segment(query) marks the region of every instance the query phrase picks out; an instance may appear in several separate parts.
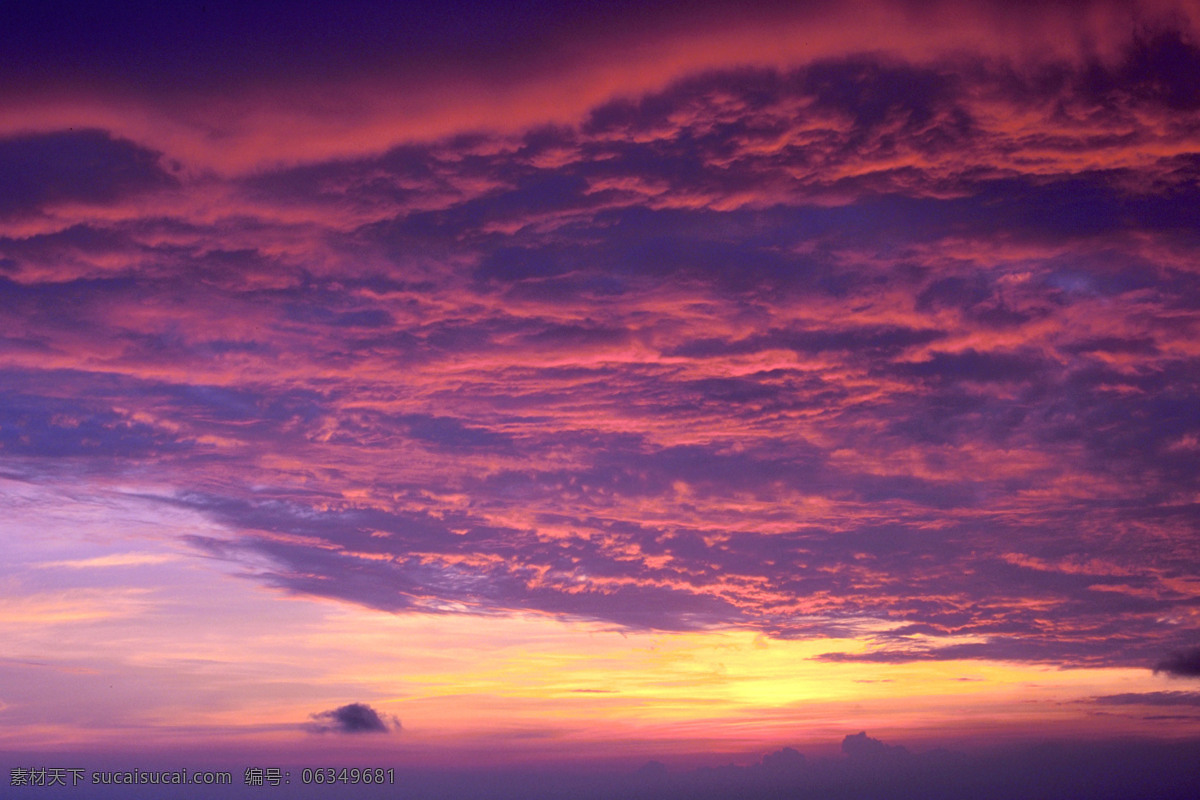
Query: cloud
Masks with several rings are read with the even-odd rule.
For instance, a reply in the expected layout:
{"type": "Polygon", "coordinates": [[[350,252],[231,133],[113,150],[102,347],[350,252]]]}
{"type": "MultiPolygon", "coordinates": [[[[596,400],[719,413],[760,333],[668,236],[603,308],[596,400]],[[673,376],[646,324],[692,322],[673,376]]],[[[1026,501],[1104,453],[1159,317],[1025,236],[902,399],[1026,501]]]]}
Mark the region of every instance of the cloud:
{"type": "MultiPolygon", "coordinates": [[[[0,290],[8,316],[0,332],[0,451],[37,479],[82,482],[95,475],[150,481],[157,501],[194,510],[221,525],[228,535],[188,540],[270,587],[398,612],[489,614],[531,611],[647,629],[750,628],[776,636],[858,635],[867,649],[822,660],[881,662],[992,657],[1080,666],[1144,665],[1195,640],[1191,504],[1200,454],[1195,217],[1200,201],[1190,78],[1198,55],[1187,24],[1095,32],[1090,50],[1057,42],[1063,20],[972,5],[960,14],[989,54],[896,34],[868,52],[832,34],[776,62],[723,54],[719,64],[594,93],[568,117],[471,124],[401,136],[381,119],[338,116],[336,158],[298,124],[246,139],[212,119],[203,146],[176,126],[52,128],[0,140],[7,171],[26,187],[0,231],[0,290]],[[989,34],[1008,24],[1048,46],[1020,52],[989,34]],[[218,141],[220,169],[202,166],[218,141]]],[[[265,126],[302,112],[303,101],[279,97],[251,116],[265,126]]],[[[1064,10],[1083,29],[1098,22],[1064,10]]]]}
{"type": "Polygon", "coordinates": [[[1171,677],[1200,677],[1200,647],[1193,647],[1174,651],[1154,665],[1154,673],[1164,672],[1171,677]]]}
{"type": "Polygon", "coordinates": [[[786,775],[795,773],[804,769],[806,765],[806,760],[804,755],[792,747],[784,747],[777,751],[764,755],[761,764],[763,769],[768,773],[774,775],[786,775]]]}
{"type": "Polygon", "coordinates": [[[162,155],[124,139],[115,138],[107,131],[94,129],[33,134],[0,139],[0,182],[7,187],[0,200],[0,217],[35,213],[59,203],[78,202],[96,205],[108,204],[132,194],[177,186],[177,180],[159,164],[162,155]]]}
{"type": "Polygon", "coordinates": [[[908,751],[902,746],[887,745],[880,741],[869,736],[864,732],[852,735],[847,735],[842,741],[841,750],[850,760],[859,761],[877,762],[881,760],[893,759],[908,755],[908,751]]]}
{"type": "Polygon", "coordinates": [[[0,392],[0,451],[12,455],[58,458],[88,457],[98,459],[150,457],[186,449],[188,445],[152,425],[100,404],[13,392],[0,392]]]}
{"type": "Polygon", "coordinates": [[[360,703],[353,703],[331,710],[312,714],[311,718],[314,722],[306,726],[310,732],[321,733],[329,732],[354,734],[361,733],[385,733],[400,729],[399,721],[393,719],[390,725],[370,706],[360,703]]]}
{"type": "Polygon", "coordinates": [[[42,562],[37,565],[38,568],[55,568],[86,569],[112,567],[141,567],[160,564],[177,560],[178,556],[170,554],[165,554],[131,552],[129,553],[119,553],[82,559],[76,559],[42,562]]]}
{"type": "Polygon", "coordinates": [[[1160,706],[1200,706],[1200,692],[1163,691],[1159,692],[1127,693],[1112,695],[1099,696],[1091,698],[1091,702],[1108,705],[1137,705],[1160,706]]]}

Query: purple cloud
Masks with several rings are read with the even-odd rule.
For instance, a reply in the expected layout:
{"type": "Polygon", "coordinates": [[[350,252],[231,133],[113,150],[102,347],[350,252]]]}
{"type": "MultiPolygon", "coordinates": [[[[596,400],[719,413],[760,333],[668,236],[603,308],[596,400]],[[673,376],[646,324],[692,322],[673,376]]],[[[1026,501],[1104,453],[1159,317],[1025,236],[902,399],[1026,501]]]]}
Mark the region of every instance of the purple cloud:
{"type": "Polygon", "coordinates": [[[311,714],[312,723],[306,727],[312,732],[321,733],[333,732],[353,734],[366,733],[386,733],[401,728],[397,720],[390,725],[371,706],[360,703],[351,703],[332,710],[311,714]]]}
{"type": "Polygon", "coordinates": [[[1093,697],[1090,702],[1107,705],[1138,705],[1161,706],[1200,706],[1200,692],[1163,691],[1159,692],[1126,693],[1093,697]]]}
{"type": "Polygon", "coordinates": [[[1174,651],[1156,663],[1154,669],[1155,673],[1163,672],[1172,677],[1200,677],[1200,646],[1174,651]]]}
{"type": "Polygon", "coordinates": [[[389,611],[491,614],[528,610],[650,629],[749,628],[779,636],[870,635],[867,653],[822,655],[829,661],[999,658],[1094,666],[1154,664],[1169,675],[1189,674],[1195,561],[1195,476],[1200,470],[1200,363],[1193,350],[1200,284],[1194,269],[1200,162],[1189,117],[1198,52],[1184,34],[1137,34],[1103,64],[1050,59],[1038,69],[994,59],[841,54],[785,69],[715,70],[596,107],[575,123],[412,141],[389,150],[228,175],[165,172],[169,151],[103,131],[33,134],[0,141],[0,163],[28,189],[8,212],[14,219],[53,215],[0,234],[0,292],[9,323],[0,330],[0,453],[31,480],[95,474],[153,477],[155,498],[208,516],[228,535],[188,540],[278,590],[331,597],[389,611]]]}

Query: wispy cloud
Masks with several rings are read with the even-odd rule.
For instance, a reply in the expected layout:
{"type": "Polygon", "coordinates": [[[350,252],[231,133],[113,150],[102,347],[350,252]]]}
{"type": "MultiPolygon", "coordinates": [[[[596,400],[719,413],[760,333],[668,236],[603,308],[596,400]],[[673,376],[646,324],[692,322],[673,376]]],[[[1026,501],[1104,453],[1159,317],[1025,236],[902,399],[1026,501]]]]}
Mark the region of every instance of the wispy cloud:
{"type": "Polygon", "coordinates": [[[1126,693],[1093,697],[1090,702],[1108,705],[1182,706],[1200,706],[1200,692],[1163,691],[1159,692],[1126,693]]]}
{"type": "Polygon", "coordinates": [[[121,553],[89,558],[42,562],[36,565],[41,568],[60,568],[81,569],[140,566],[159,564],[177,560],[178,556],[167,554],[143,553],[121,553]]]}

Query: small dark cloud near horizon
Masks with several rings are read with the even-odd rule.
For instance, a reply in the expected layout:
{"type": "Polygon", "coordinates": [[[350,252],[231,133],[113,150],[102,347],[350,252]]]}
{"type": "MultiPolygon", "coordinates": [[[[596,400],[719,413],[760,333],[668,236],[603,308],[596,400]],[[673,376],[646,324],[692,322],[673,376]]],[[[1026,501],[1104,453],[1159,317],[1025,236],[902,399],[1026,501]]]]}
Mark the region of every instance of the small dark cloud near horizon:
{"type": "Polygon", "coordinates": [[[401,730],[399,719],[392,718],[389,723],[375,710],[368,705],[361,703],[351,703],[332,710],[321,712],[311,715],[312,722],[305,727],[312,733],[385,733],[401,730]]]}
{"type": "Polygon", "coordinates": [[[1200,646],[1170,652],[1168,656],[1157,662],[1152,670],[1156,674],[1162,672],[1171,677],[1179,677],[1200,678],[1200,646]]]}

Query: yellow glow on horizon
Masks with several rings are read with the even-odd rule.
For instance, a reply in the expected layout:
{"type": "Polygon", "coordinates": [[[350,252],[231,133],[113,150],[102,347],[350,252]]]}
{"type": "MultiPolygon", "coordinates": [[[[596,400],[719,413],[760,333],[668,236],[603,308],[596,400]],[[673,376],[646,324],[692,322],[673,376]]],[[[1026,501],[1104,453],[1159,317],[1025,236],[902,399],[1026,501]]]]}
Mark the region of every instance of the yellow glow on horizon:
{"type": "Polygon", "coordinates": [[[774,640],[748,630],[667,633],[619,631],[594,623],[570,622],[533,614],[492,617],[385,615],[341,605],[333,614],[337,628],[314,639],[355,637],[362,652],[385,653],[388,640],[406,651],[401,659],[382,656],[328,676],[331,681],[358,677],[380,694],[380,705],[404,719],[407,729],[439,736],[554,726],[586,739],[616,740],[633,735],[661,740],[709,738],[718,727],[724,739],[797,740],[855,728],[920,733],[948,727],[966,731],[1017,725],[1026,730],[1050,724],[1064,724],[1073,731],[1084,727],[1090,708],[1082,701],[1094,696],[1160,688],[1161,679],[1141,669],[1060,669],[1053,666],[989,661],[922,661],[894,664],[821,661],[815,657],[830,652],[862,653],[867,644],[855,639],[774,640]],[[421,641],[427,645],[419,649],[402,645],[421,641]]]}
{"type": "Polygon", "coordinates": [[[1198,725],[1158,723],[1087,701],[1097,696],[1174,688],[1147,669],[1060,669],[1047,665],[983,661],[920,661],[897,664],[819,660],[822,653],[862,654],[893,622],[857,620],[861,638],[773,639],[748,629],[679,632],[620,630],[612,625],[526,612],[493,615],[390,613],[329,599],[293,596],[240,577],[225,563],[178,549],[172,536],[203,524],[183,514],[169,525],[140,518],[138,500],[123,500],[123,523],[113,525],[110,506],[73,516],[71,529],[90,546],[78,551],[67,540],[34,536],[57,505],[40,503],[11,521],[29,534],[6,540],[14,564],[103,567],[68,570],[77,585],[48,593],[29,578],[10,577],[4,585],[6,652],[0,660],[2,714],[11,734],[0,734],[0,745],[62,747],[121,741],[233,740],[296,751],[341,745],[305,730],[313,715],[359,701],[404,724],[401,734],[370,741],[371,749],[397,753],[492,752],[537,760],[590,743],[597,753],[765,753],[780,746],[833,747],[847,734],[863,730],[897,744],[957,736],[993,739],[1009,735],[1180,735],[1200,733],[1198,725]],[[47,719],[68,720],[85,696],[103,725],[48,724],[47,719]]]}

